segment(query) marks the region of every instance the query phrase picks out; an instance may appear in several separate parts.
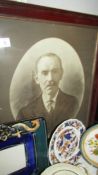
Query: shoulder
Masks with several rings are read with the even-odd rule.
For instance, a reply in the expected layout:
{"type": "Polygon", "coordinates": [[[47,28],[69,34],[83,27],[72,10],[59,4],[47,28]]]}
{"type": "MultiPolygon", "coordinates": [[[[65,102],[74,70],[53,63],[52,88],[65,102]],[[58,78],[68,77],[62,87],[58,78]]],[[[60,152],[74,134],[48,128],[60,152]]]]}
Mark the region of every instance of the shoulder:
{"type": "Polygon", "coordinates": [[[64,91],[59,90],[58,96],[60,99],[60,97],[67,100],[76,100],[76,97],[69,94],[62,92],[64,91]]]}
{"type": "Polygon", "coordinates": [[[22,108],[27,110],[28,108],[29,110],[36,107],[37,104],[38,106],[38,102],[39,104],[42,100],[42,95],[39,95],[39,96],[33,99],[24,107],[22,108]]]}
{"type": "MultiPolygon", "coordinates": [[[[36,98],[31,100],[27,105],[20,109],[19,114],[18,112],[18,116],[22,116],[22,117],[25,116],[31,116],[33,113],[35,116],[35,112],[36,108],[40,105],[38,104],[43,104],[41,103],[42,99],[41,95],[36,98]]],[[[17,117],[19,118],[21,117],[17,117]]]]}
{"type": "Polygon", "coordinates": [[[59,104],[65,104],[69,105],[69,103],[71,107],[71,105],[74,106],[78,107],[79,103],[76,97],[69,94],[62,92],[64,91],[59,90],[59,91],[58,95],[57,100],[59,104]]]}
{"type": "Polygon", "coordinates": [[[65,93],[60,90],[60,92],[59,92],[57,101],[58,107],[59,105],[61,109],[62,108],[65,113],[63,114],[67,114],[69,116],[74,116],[77,111],[78,111],[79,107],[79,103],[76,97],[73,96],[65,93]]]}

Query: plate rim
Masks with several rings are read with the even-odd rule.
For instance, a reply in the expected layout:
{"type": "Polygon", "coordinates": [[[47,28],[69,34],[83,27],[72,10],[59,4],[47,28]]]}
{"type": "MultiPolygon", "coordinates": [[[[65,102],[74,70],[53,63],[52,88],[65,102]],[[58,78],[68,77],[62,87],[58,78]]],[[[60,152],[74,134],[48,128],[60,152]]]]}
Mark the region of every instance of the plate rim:
{"type": "Polygon", "coordinates": [[[87,157],[85,152],[83,148],[85,138],[86,138],[90,131],[91,131],[91,132],[97,128],[98,128],[98,124],[94,124],[96,125],[91,126],[88,128],[86,130],[83,134],[80,140],[80,150],[83,157],[87,162],[96,168],[98,168],[98,163],[94,163],[94,161],[89,158],[87,160],[86,156],[87,157]]]}
{"type": "Polygon", "coordinates": [[[57,170],[69,170],[69,171],[73,169],[73,173],[75,173],[77,175],[85,175],[87,174],[83,171],[84,170],[80,168],[80,167],[66,163],[59,163],[52,165],[45,169],[41,174],[42,175],[55,175],[54,172],[55,174],[57,170]]]}

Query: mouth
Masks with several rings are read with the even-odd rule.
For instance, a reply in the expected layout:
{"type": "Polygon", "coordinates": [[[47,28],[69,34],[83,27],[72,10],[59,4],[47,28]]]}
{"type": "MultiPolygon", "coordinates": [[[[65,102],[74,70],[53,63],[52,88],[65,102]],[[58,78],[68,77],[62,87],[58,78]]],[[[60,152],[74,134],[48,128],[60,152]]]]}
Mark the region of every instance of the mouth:
{"type": "Polygon", "coordinates": [[[49,85],[48,84],[47,89],[50,89],[56,86],[54,85],[49,85]]]}
{"type": "Polygon", "coordinates": [[[49,84],[51,85],[47,85],[47,87],[51,87],[55,85],[53,84],[49,84]]]}
{"type": "Polygon", "coordinates": [[[56,83],[51,83],[47,85],[47,87],[51,87],[56,86],[56,83]]]}
{"type": "Polygon", "coordinates": [[[49,95],[54,95],[57,89],[55,85],[48,85],[46,88],[46,93],[49,95]]]}

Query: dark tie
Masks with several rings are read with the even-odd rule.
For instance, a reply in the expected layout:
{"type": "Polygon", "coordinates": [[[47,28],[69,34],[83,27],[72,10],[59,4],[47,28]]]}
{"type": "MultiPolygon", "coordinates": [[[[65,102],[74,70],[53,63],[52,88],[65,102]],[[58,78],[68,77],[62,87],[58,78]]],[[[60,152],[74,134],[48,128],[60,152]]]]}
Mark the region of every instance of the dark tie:
{"type": "Polygon", "coordinates": [[[47,105],[48,111],[50,114],[53,110],[53,100],[49,100],[51,101],[48,101],[47,105]]]}

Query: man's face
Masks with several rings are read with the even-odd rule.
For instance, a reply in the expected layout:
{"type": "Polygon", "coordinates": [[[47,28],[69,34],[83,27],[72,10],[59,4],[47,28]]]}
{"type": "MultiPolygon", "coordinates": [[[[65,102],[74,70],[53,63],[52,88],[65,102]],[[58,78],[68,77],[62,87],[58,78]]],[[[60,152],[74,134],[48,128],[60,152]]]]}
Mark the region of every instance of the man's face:
{"type": "Polygon", "coordinates": [[[37,66],[37,70],[36,81],[40,86],[41,89],[44,94],[49,95],[53,97],[56,93],[58,89],[59,83],[60,79],[61,81],[62,75],[62,69],[59,61],[57,57],[53,57],[45,56],[44,57],[40,59],[37,66]]]}

